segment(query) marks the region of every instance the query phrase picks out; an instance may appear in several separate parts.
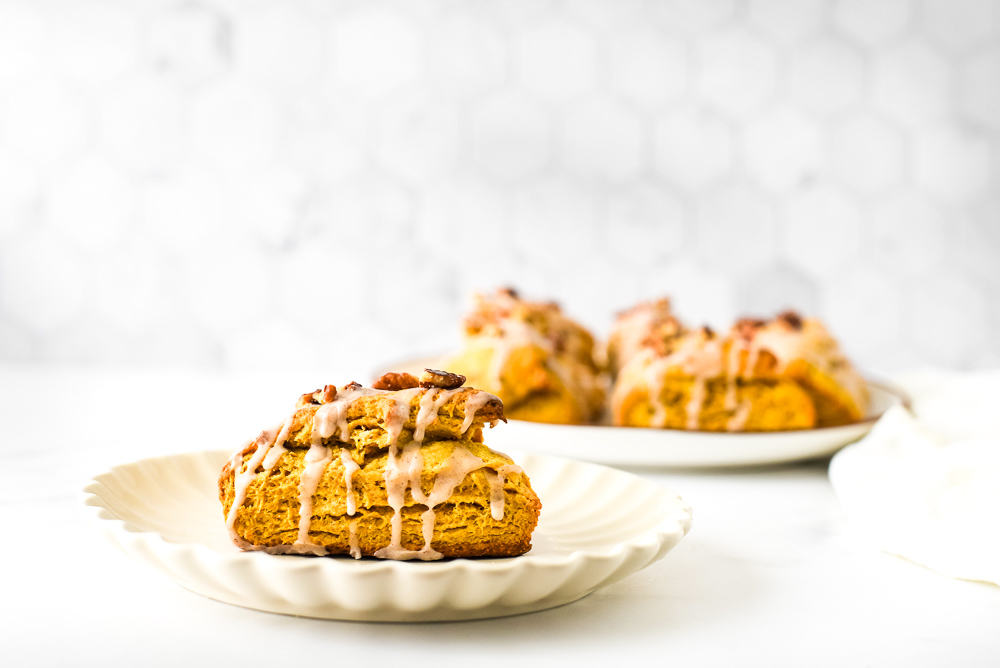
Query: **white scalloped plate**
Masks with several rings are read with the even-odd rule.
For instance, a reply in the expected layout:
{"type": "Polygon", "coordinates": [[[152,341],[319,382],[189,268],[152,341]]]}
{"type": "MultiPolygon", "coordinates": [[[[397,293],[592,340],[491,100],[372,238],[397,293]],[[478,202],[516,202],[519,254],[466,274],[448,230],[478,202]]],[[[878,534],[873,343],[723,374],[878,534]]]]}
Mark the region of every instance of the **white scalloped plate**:
{"type": "Polygon", "coordinates": [[[735,433],[609,426],[605,425],[555,425],[514,420],[489,435],[491,445],[502,450],[510,444],[531,451],[587,460],[603,464],[648,467],[739,467],[782,463],[816,458],[831,455],[844,446],[864,436],[887,409],[898,404],[907,405],[907,400],[899,391],[885,385],[869,381],[868,386],[871,399],[869,413],[864,420],[843,426],[773,432],[735,433]]]}
{"type": "Polygon", "coordinates": [[[369,621],[440,621],[496,617],[536,611],[575,601],[660,559],[684,537],[690,527],[691,511],[679,497],[646,480],[605,467],[539,455],[521,455],[515,458],[528,473],[544,506],[529,554],[507,559],[460,559],[425,563],[282,556],[240,551],[228,539],[217,494],[217,477],[230,452],[203,452],[149,459],[115,467],[97,477],[83,490],[107,536],[120,547],[166,573],[189,590],[223,602],[271,612],[324,618],[369,621]]]}

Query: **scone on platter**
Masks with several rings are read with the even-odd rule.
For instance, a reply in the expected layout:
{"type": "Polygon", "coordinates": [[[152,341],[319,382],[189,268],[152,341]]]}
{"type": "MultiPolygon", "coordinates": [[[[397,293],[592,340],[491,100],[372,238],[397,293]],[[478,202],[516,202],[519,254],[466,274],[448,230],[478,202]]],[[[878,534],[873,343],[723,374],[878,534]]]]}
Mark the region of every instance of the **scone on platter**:
{"type": "Polygon", "coordinates": [[[469,383],[501,397],[508,417],[539,422],[574,424],[592,422],[603,412],[606,395],[606,383],[595,357],[594,337],[582,326],[565,316],[559,306],[552,302],[532,302],[521,299],[512,289],[501,289],[490,295],[477,295],[474,309],[465,319],[464,343],[461,351],[447,359],[444,366],[468,377],[469,383]]]}
{"type": "Polygon", "coordinates": [[[642,302],[618,314],[610,332],[606,346],[607,366],[613,375],[617,375],[629,360],[638,354],[654,340],[666,341],[677,335],[681,329],[681,325],[673,314],[669,298],[662,298],[642,302]]]}
{"type": "Polygon", "coordinates": [[[301,396],[285,423],[267,431],[239,451],[224,466],[219,481],[219,494],[231,538],[239,548],[273,553],[431,560],[446,557],[512,557],[529,551],[541,506],[527,476],[510,458],[483,445],[483,427],[505,420],[503,402],[490,393],[464,386],[464,376],[428,369],[419,381],[409,374],[386,373],[371,388],[352,383],[339,388],[331,385],[301,396]]]}
{"type": "Polygon", "coordinates": [[[682,327],[673,335],[663,336],[662,330],[654,330],[616,376],[612,396],[612,420],[618,425],[713,431],[778,431],[844,424],[862,419],[867,407],[867,391],[863,380],[843,355],[836,342],[817,319],[802,319],[794,312],[784,312],[770,321],[741,319],[723,336],[707,328],[688,330],[682,327]]]}

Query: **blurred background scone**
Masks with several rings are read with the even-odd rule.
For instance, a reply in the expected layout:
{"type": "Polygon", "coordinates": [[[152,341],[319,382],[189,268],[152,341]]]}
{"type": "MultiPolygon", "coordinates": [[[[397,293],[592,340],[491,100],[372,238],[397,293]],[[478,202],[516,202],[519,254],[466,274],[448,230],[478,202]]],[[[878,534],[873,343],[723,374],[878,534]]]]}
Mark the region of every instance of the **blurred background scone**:
{"type": "Polygon", "coordinates": [[[508,417],[533,421],[566,424],[585,423],[597,419],[603,412],[606,395],[605,382],[595,355],[595,338],[583,327],[564,315],[559,305],[553,302],[534,302],[523,300],[513,289],[504,288],[487,295],[476,295],[474,309],[465,317],[463,350],[441,364],[466,376],[471,384],[497,395],[503,400],[508,417]]]}
{"type": "Polygon", "coordinates": [[[662,321],[647,320],[648,334],[617,374],[611,400],[612,421],[618,425],[717,431],[773,431],[845,424],[863,418],[868,402],[866,385],[818,319],[804,319],[792,312],[786,312],[769,321],[742,318],[723,336],[706,327],[690,331],[678,325],[673,333],[664,332],[662,321]]]}

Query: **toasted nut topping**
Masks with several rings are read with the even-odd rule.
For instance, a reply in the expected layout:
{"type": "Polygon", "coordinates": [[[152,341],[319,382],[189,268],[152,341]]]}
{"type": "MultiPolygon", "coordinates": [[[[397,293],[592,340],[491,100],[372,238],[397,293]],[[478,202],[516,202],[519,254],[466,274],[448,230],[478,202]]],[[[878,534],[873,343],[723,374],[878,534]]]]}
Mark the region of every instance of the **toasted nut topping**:
{"type": "Polygon", "coordinates": [[[792,328],[798,330],[803,328],[803,322],[801,317],[796,311],[788,310],[781,313],[777,316],[777,319],[782,321],[792,328]]]}
{"type": "Polygon", "coordinates": [[[446,389],[455,389],[462,386],[466,380],[465,376],[445,371],[430,369],[426,369],[422,375],[419,383],[421,387],[428,388],[436,387],[446,389]]]}
{"type": "Polygon", "coordinates": [[[319,395],[319,401],[324,404],[332,402],[337,397],[337,389],[335,385],[325,385],[319,395]]]}
{"type": "Polygon", "coordinates": [[[419,383],[415,377],[408,373],[402,373],[390,372],[384,374],[373,383],[373,388],[381,390],[389,390],[394,391],[418,387],[419,383]]]}
{"type": "Polygon", "coordinates": [[[714,330],[708,325],[704,325],[700,328],[706,338],[714,338],[715,334],[714,330]]]}
{"type": "Polygon", "coordinates": [[[296,406],[300,407],[319,403],[315,396],[321,390],[315,390],[315,391],[303,394],[299,398],[296,406]]]}

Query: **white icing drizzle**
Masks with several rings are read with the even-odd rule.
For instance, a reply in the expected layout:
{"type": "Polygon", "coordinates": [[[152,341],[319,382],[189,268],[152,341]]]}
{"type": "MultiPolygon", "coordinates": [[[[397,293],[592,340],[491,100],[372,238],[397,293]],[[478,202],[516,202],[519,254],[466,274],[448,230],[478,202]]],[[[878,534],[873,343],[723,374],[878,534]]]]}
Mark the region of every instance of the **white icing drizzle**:
{"type": "Polygon", "coordinates": [[[360,559],[363,557],[359,547],[357,525],[360,520],[356,518],[349,521],[348,527],[349,531],[349,554],[355,559],[360,559]]]}
{"type": "Polygon", "coordinates": [[[341,449],[340,454],[341,461],[344,468],[345,494],[345,503],[348,516],[355,516],[357,503],[353,485],[353,478],[355,473],[359,470],[359,466],[354,460],[346,449],[341,449]]]}
{"type": "MultiPolygon", "coordinates": [[[[432,548],[431,544],[436,517],[435,508],[449,498],[454,490],[468,474],[485,466],[484,461],[460,445],[456,445],[444,466],[435,477],[433,488],[429,495],[423,495],[419,479],[415,481],[407,475],[401,483],[396,483],[395,489],[390,491],[390,505],[394,511],[391,540],[389,545],[376,551],[374,557],[402,560],[418,559],[423,560],[439,560],[443,555],[432,548]],[[422,533],[425,543],[420,550],[408,550],[401,547],[401,510],[406,487],[410,485],[415,502],[428,506],[422,515],[422,533]]],[[[419,452],[419,444],[409,443],[405,449],[403,458],[407,459],[405,468],[410,468],[414,454],[419,452]]],[[[400,477],[399,472],[401,467],[398,463],[393,465],[394,474],[390,476],[387,465],[387,486],[391,479],[400,477]]],[[[390,453],[390,463],[395,458],[390,453]]]]}
{"type": "Polygon", "coordinates": [[[284,444],[289,434],[295,411],[290,415],[279,430],[267,430],[261,433],[255,443],[256,450],[248,461],[244,470],[239,469],[242,462],[242,450],[235,453],[231,461],[232,469],[234,476],[234,499],[227,515],[226,522],[231,538],[242,548],[248,543],[235,533],[235,520],[240,509],[245,501],[249,486],[257,476],[256,471],[259,465],[264,467],[261,475],[266,476],[276,464],[280,455],[285,452],[284,444]]]}
{"type": "Polygon", "coordinates": [[[507,476],[513,473],[523,473],[522,469],[515,465],[504,465],[495,471],[488,468],[484,470],[490,489],[490,505],[491,517],[496,521],[502,520],[504,516],[505,499],[504,486],[507,476]]]}
{"type": "Polygon", "coordinates": [[[421,398],[414,428],[413,440],[419,443],[424,440],[426,429],[437,420],[440,408],[453,396],[460,390],[429,389],[421,398]]]}
{"type": "Polygon", "coordinates": [[[694,430],[698,429],[700,422],[700,418],[707,392],[707,381],[704,376],[695,376],[692,386],[690,398],[685,408],[686,412],[686,428],[690,430],[694,430]]]}
{"type": "Polygon", "coordinates": [[[471,427],[479,410],[480,410],[493,399],[500,400],[492,394],[482,391],[476,391],[468,396],[464,408],[465,415],[460,430],[461,435],[465,435],[471,427]]]}
{"type": "Polygon", "coordinates": [[[298,535],[296,541],[292,547],[307,553],[321,555],[326,553],[326,548],[314,544],[309,541],[309,531],[312,519],[313,503],[313,497],[328,464],[332,458],[331,450],[324,445],[319,437],[314,434],[311,445],[304,458],[305,465],[301,475],[299,493],[299,520],[298,535]]]}

